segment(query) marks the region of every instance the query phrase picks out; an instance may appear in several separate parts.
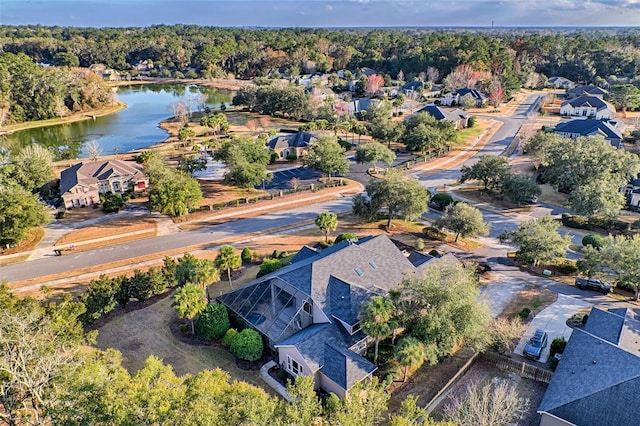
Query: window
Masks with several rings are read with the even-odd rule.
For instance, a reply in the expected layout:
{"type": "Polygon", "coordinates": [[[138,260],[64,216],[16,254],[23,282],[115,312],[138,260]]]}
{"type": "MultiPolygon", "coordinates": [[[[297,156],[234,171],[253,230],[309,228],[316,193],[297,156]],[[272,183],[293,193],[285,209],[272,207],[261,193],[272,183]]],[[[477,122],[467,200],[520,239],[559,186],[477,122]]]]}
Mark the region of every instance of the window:
{"type": "Polygon", "coordinates": [[[355,272],[356,272],[358,276],[362,277],[364,275],[363,271],[359,268],[355,268],[355,272]]]}
{"type": "Polygon", "coordinates": [[[287,357],[287,368],[292,375],[297,376],[301,374],[302,370],[299,363],[294,359],[292,359],[288,354],[287,357]]]}
{"type": "Polygon", "coordinates": [[[377,268],[377,265],[375,261],[371,260],[370,259],[369,263],[372,268],[375,269],[377,268]]]}
{"type": "Polygon", "coordinates": [[[304,306],[303,304],[303,309],[307,314],[312,315],[312,305],[308,302],[305,301],[304,306]]]}
{"type": "Polygon", "coordinates": [[[354,334],[361,330],[361,326],[359,320],[355,325],[353,325],[352,329],[352,333],[350,334],[354,334]]]}

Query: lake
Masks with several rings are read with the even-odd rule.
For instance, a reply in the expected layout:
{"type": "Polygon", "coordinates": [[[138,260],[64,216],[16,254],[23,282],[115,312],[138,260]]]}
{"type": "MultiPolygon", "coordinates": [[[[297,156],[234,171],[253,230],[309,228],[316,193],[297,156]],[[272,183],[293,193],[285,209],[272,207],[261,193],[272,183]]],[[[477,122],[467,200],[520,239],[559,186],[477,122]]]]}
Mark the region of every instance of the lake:
{"type": "Polygon", "coordinates": [[[31,143],[36,143],[52,148],[59,157],[72,158],[84,158],[88,156],[84,146],[88,142],[97,141],[104,155],[131,151],[147,147],[164,141],[169,134],[158,126],[161,121],[174,115],[171,106],[177,102],[186,102],[190,104],[193,112],[201,110],[206,106],[218,109],[222,103],[228,105],[231,101],[233,91],[206,86],[177,84],[119,86],[116,96],[118,100],[126,104],[127,108],[106,116],[67,124],[37,128],[20,131],[3,136],[2,145],[13,151],[31,143]]]}

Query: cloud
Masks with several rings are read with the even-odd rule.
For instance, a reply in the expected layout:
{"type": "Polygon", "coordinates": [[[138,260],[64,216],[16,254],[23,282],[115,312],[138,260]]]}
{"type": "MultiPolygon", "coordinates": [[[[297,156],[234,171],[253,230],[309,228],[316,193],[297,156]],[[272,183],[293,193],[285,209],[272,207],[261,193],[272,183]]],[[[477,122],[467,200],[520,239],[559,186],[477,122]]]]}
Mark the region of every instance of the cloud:
{"type": "Polygon", "coordinates": [[[327,11],[331,12],[332,10],[333,12],[333,6],[331,5],[326,5],[325,7],[327,11]]]}

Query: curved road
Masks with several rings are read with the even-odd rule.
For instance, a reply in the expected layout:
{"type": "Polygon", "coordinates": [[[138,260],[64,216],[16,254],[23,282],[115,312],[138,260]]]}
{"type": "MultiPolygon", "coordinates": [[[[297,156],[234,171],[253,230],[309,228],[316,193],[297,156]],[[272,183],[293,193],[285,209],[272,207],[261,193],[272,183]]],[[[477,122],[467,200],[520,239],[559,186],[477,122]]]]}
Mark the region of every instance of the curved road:
{"type": "MultiPolygon", "coordinates": [[[[220,241],[229,237],[263,231],[315,218],[319,211],[328,210],[338,213],[349,210],[351,206],[351,198],[340,198],[335,200],[311,205],[277,213],[266,214],[258,217],[239,220],[209,227],[162,236],[149,238],[76,253],[60,257],[52,256],[47,258],[7,265],[0,267],[0,281],[14,282],[86,267],[108,263],[209,242],[214,246],[220,241]]],[[[479,155],[489,154],[500,155],[512,141],[521,125],[535,109],[535,104],[540,95],[530,95],[512,117],[490,117],[503,122],[501,127],[487,144],[474,156],[463,164],[469,165],[474,163],[479,155]]],[[[432,188],[456,181],[459,177],[460,164],[455,167],[420,179],[424,186],[432,188]]],[[[492,222],[505,219],[505,217],[490,218],[492,222]]]]}

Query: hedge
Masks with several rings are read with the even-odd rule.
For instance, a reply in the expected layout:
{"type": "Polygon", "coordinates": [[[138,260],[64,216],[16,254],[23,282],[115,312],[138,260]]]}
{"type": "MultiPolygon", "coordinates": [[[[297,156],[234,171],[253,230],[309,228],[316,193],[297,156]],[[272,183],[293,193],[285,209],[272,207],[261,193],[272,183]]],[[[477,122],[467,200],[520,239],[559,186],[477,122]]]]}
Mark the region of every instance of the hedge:
{"type": "Polygon", "coordinates": [[[225,335],[230,326],[227,310],[225,306],[219,303],[216,303],[208,305],[198,318],[195,324],[195,331],[197,335],[209,339],[218,339],[225,335]]]}

